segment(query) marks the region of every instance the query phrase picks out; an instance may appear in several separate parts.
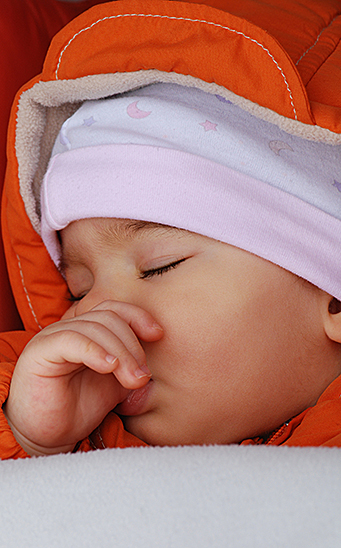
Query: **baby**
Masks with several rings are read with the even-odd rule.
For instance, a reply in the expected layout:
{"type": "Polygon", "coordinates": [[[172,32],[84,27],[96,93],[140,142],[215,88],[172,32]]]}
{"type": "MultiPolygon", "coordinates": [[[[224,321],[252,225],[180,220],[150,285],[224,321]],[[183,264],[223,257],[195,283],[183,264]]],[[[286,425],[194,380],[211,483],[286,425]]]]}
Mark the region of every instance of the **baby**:
{"type": "Polygon", "coordinates": [[[91,434],[112,410],[122,418],[126,431],[150,445],[214,444],[265,442],[287,430],[286,439],[309,420],[308,412],[334,381],[340,384],[341,364],[341,280],[333,236],[338,227],[336,178],[340,162],[331,146],[315,143],[285,133],[276,126],[256,118],[218,96],[175,85],[157,84],[104,100],[87,102],[64,124],[57,139],[41,191],[42,238],[50,254],[67,282],[72,304],[62,319],[44,329],[30,341],[17,362],[5,411],[16,440],[31,456],[73,451],[78,442],[91,434]]]}

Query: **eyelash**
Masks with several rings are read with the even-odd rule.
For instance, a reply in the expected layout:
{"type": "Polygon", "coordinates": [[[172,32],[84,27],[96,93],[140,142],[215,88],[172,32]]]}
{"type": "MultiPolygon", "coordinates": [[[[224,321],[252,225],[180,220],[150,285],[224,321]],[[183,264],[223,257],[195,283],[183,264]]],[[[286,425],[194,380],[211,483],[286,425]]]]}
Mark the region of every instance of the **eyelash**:
{"type": "MultiPolygon", "coordinates": [[[[180,264],[186,260],[186,257],[181,259],[173,262],[167,265],[155,269],[151,269],[144,272],[140,274],[140,279],[150,279],[154,277],[155,276],[161,276],[165,273],[173,269],[174,269],[180,264]]],[[[70,293],[67,299],[70,303],[79,302],[86,295],[82,295],[78,297],[75,296],[70,293]]]]}
{"type": "Polygon", "coordinates": [[[160,276],[169,271],[176,268],[177,266],[186,260],[186,258],[182,258],[182,259],[173,262],[169,264],[162,267],[157,268],[148,270],[142,273],[140,277],[142,279],[150,279],[155,276],[160,276]]]}

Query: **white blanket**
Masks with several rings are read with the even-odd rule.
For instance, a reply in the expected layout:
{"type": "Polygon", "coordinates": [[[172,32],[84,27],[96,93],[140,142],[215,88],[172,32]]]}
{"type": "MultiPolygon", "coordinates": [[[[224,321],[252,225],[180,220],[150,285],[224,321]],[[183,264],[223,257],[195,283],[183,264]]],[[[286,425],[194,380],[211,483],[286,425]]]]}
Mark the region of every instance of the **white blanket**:
{"type": "Polygon", "coordinates": [[[337,548],[341,546],[341,449],[315,448],[291,448],[240,446],[214,446],[205,447],[113,449],[90,453],[0,462],[0,546],[8,548],[99,547],[129,548],[172,547],[181,548],[196,547],[230,547],[237,548],[280,547],[337,548]]]}

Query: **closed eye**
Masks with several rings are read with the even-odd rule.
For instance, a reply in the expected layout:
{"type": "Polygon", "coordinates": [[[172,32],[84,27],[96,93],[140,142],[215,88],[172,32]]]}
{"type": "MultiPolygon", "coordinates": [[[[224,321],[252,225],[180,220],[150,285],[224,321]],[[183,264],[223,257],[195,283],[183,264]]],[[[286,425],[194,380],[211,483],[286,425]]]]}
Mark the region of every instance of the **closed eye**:
{"type": "MultiPolygon", "coordinates": [[[[186,257],[179,260],[173,262],[161,267],[154,269],[150,269],[145,271],[140,274],[140,279],[150,279],[156,276],[160,276],[171,270],[176,268],[180,264],[184,262],[188,258],[186,257]]],[[[79,302],[86,294],[78,296],[74,296],[69,289],[69,294],[67,298],[68,301],[73,303],[75,302],[79,302]]]]}
{"type": "Polygon", "coordinates": [[[146,271],[141,273],[140,278],[143,279],[150,279],[155,276],[160,276],[169,271],[176,268],[176,267],[187,259],[188,258],[183,258],[181,259],[173,262],[164,266],[153,269],[146,270],[146,271]]]}

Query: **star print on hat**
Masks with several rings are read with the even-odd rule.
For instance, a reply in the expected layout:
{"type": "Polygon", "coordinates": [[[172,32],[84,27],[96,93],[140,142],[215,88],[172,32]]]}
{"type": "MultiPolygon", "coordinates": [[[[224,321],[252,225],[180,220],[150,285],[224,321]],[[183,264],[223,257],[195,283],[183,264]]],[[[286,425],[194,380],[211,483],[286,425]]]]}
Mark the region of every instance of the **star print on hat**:
{"type": "Polygon", "coordinates": [[[87,101],[63,124],[53,150],[51,160],[42,186],[42,236],[51,255],[58,264],[59,244],[55,234],[74,220],[98,216],[138,219],[175,226],[214,238],[252,252],[301,276],[335,296],[341,297],[341,268],[340,263],[341,235],[341,147],[311,141],[286,133],[275,125],[257,118],[218,95],[212,95],[197,89],[171,84],[153,84],[142,88],[101,100],[87,101]]]}

